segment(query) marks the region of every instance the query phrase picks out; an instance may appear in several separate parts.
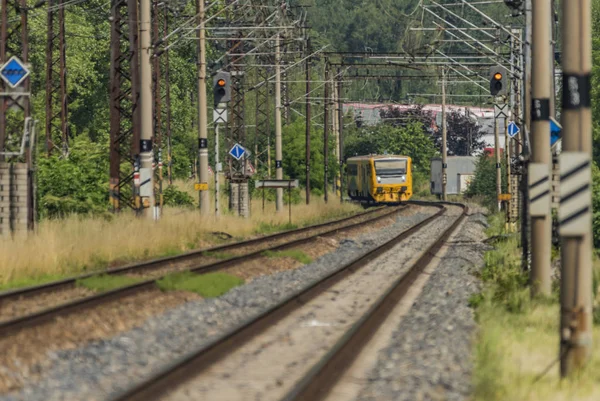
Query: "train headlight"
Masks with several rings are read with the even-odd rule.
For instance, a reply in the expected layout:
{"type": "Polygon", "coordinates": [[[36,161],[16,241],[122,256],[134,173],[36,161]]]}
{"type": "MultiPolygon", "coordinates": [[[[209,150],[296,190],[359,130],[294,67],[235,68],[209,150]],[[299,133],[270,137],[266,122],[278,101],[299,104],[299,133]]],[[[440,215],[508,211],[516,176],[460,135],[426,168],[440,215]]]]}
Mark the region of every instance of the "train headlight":
{"type": "Polygon", "coordinates": [[[401,176],[400,178],[401,182],[405,182],[406,180],[406,176],[401,176]]]}
{"type": "Polygon", "coordinates": [[[377,176],[376,178],[378,183],[381,183],[381,177],[377,176]]]}

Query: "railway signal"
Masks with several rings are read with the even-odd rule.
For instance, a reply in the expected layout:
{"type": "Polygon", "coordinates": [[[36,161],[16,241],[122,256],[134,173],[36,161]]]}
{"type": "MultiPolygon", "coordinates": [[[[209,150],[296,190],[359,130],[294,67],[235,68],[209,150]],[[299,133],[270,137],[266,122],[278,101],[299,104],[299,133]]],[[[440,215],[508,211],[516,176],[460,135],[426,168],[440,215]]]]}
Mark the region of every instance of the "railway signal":
{"type": "Polygon", "coordinates": [[[498,96],[507,94],[508,92],[507,70],[500,66],[495,66],[490,68],[490,92],[492,96],[498,96]]]}
{"type": "Polygon", "coordinates": [[[223,71],[217,73],[213,81],[214,103],[216,107],[220,103],[230,102],[231,98],[231,74],[223,71]]]}

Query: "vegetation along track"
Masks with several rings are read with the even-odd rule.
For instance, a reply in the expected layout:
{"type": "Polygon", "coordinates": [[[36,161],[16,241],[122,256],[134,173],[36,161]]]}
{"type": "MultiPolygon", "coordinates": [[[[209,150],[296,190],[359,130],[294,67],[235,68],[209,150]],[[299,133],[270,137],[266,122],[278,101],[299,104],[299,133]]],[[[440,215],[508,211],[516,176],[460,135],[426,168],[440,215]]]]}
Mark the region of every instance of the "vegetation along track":
{"type": "MultiPolygon", "coordinates": [[[[317,225],[240,242],[188,253],[183,255],[131,265],[109,271],[105,274],[121,274],[159,269],[171,266],[175,263],[185,263],[189,266],[185,270],[195,273],[206,273],[218,271],[254,259],[263,257],[265,251],[278,251],[295,247],[302,245],[321,237],[356,228],[364,224],[370,224],[390,216],[404,209],[404,207],[395,207],[388,209],[377,209],[342,219],[317,225]],[[206,264],[200,264],[202,259],[214,252],[235,251],[233,250],[250,249],[250,251],[222,260],[206,264]]],[[[24,328],[38,325],[54,318],[92,307],[111,301],[133,295],[156,286],[156,281],[165,276],[164,275],[90,296],[69,301],[52,307],[24,315],[19,315],[9,320],[0,321],[0,334],[5,335],[24,328]]],[[[0,305],[4,305],[8,302],[17,302],[21,299],[64,289],[74,287],[78,279],[93,276],[88,275],[30,288],[8,292],[0,295],[0,305]]]]}
{"type": "MultiPolygon", "coordinates": [[[[153,376],[118,395],[111,401],[157,400],[169,394],[181,385],[214,365],[275,325],[287,316],[297,311],[314,299],[326,293],[336,284],[349,277],[363,267],[444,214],[448,209],[440,203],[410,202],[422,205],[437,206],[440,210],[435,214],[404,231],[378,247],[344,265],[329,275],[315,282],[305,289],[291,295],[282,302],[253,319],[242,324],[209,344],[187,355],[153,376]]],[[[423,252],[421,257],[392,286],[342,338],[303,379],[299,381],[287,396],[285,400],[295,400],[299,399],[312,400],[324,394],[317,390],[327,391],[332,387],[356,354],[386,317],[430,260],[468,213],[465,205],[451,204],[462,208],[462,214],[423,252]],[[333,382],[323,384],[323,379],[326,375],[333,382]]]]}

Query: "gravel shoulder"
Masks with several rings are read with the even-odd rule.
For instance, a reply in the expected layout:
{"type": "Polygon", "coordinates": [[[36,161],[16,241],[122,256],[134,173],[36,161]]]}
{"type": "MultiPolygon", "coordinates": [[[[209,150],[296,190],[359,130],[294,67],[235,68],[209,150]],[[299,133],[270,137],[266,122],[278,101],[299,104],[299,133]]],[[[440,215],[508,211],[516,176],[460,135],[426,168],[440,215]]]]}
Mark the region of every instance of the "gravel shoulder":
{"type": "MultiPolygon", "coordinates": [[[[278,302],[289,294],[307,286],[318,278],[324,276],[341,264],[387,240],[393,234],[401,231],[435,213],[436,208],[416,208],[415,214],[399,215],[396,223],[351,239],[339,241],[335,250],[321,257],[313,263],[300,268],[257,278],[245,286],[239,287],[216,299],[187,302],[159,316],[150,317],[142,326],[107,339],[95,341],[76,349],[49,353],[43,375],[37,380],[17,392],[0,396],[0,400],[104,400],[158,369],[164,364],[206,343],[278,302]]],[[[11,372],[0,372],[4,376],[11,372]]],[[[18,344],[24,348],[28,344],[18,344]]]]}
{"type": "Polygon", "coordinates": [[[471,392],[472,353],[473,337],[477,329],[473,311],[468,304],[470,296],[480,290],[479,281],[474,274],[483,265],[483,253],[490,248],[483,243],[485,236],[486,219],[481,208],[473,207],[461,230],[449,241],[450,245],[413,304],[401,320],[385,347],[379,351],[376,361],[363,383],[362,388],[353,399],[359,401],[390,400],[406,401],[425,400],[468,400],[471,392]]]}
{"type": "Polygon", "coordinates": [[[280,401],[292,387],[350,328],[369,308],[392,281],[405,273],[418,257],[458,215],[449,209],[449,215],[441,217],[430,223],[383,255],[364,266],[317,297],[308,301],[299,309],[290,314],[204,372],[171,392],[162,399],[171,401],[212,400],[247,400],[280,401]]]}

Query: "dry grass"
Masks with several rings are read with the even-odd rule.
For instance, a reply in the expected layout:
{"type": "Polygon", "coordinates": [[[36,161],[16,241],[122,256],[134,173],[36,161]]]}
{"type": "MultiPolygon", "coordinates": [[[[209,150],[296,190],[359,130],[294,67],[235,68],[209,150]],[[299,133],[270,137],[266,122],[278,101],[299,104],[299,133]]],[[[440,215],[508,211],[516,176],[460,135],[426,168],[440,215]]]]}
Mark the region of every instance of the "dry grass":
{"type": "MultiPolygon", "coordinates": [[[[479,312],[481,328],[477,350],[476,365],[474,370],[475,380],[475,400],[488,401],[503,400],[538,401],[599,400],[600,395],[600,355],[596,347],[591,363],[580,376],[573,379],[561,381],[559,377],[559,365],[556,361],[558,356],[559,344],[559,307],[555,304],[540,303],[532,306],[528,312],[523,314],[510,313],[491,304],[483,306],[479,312]],[[542,375],[549,368],[548,373],[542,375]]],[[[596,326],[593,333],[594,339],[600,338],[600,329],[596,326]]]]}
{"type": "Polygon", "coordinates": [[[245,238],[271,231],[281,230],[326,221],[359,212],[358,206],[331,201],[326,205],[321,199],[313,198],[310,206],[303,204],[293,206],[292,213],[294,226],[289,226],[287,209],[277,214],[273,204],[267,204],[264,213],[260,200],[253,201],[251,218],[243,219],[225,213],[218,219],[211,215],[202,219],[197,210],[179,209],[165,209],[163,218],[158,222],[140,219],[126,213],[109,221],[105,219],[74,216],[59,220],[42,221],[33,236],[0,241],[0,288],[29,285],[66,275],[70,275],[136,260],[176,254],[192,249],[208,246],[220,240],[212,232],[225,232],[236,238],[245,238]]]}

